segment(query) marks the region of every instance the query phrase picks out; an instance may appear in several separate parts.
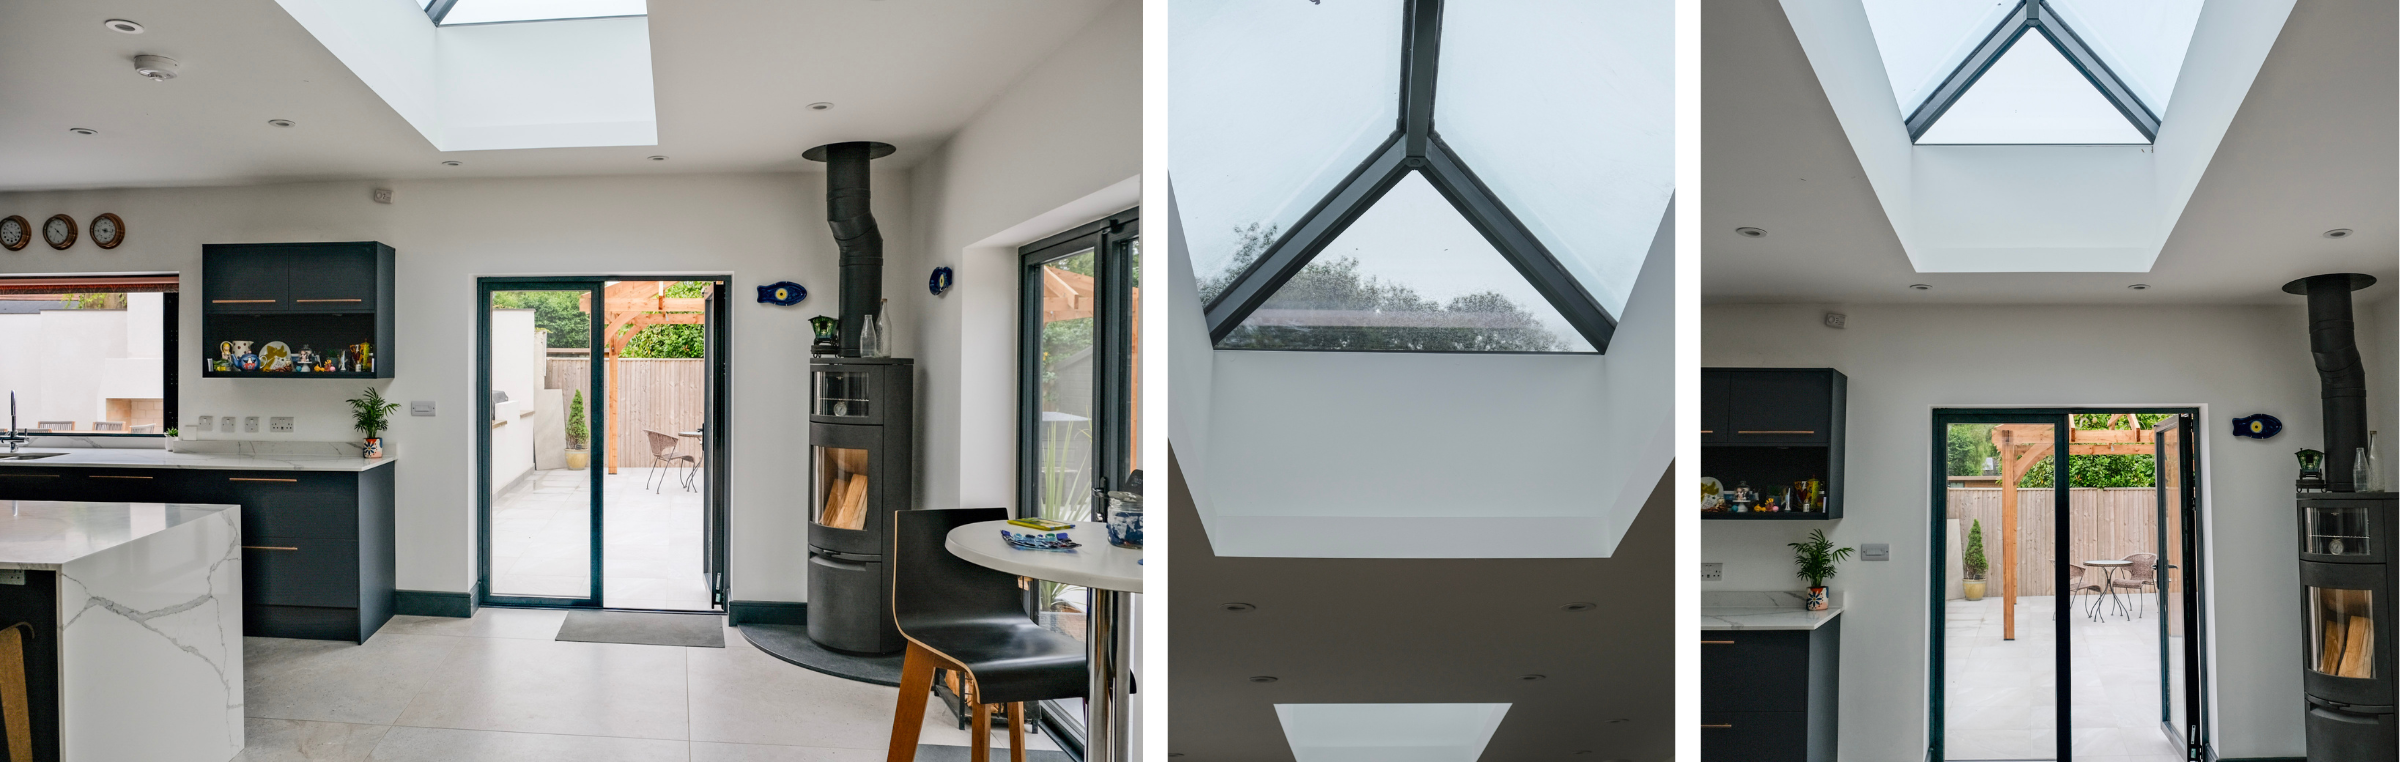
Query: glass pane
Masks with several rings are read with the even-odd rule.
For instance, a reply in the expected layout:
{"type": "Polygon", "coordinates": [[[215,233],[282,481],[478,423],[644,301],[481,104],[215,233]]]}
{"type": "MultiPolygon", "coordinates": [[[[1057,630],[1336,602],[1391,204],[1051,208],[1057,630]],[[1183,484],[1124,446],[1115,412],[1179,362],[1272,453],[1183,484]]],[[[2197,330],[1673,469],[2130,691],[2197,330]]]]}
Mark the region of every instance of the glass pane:
{"type": "Polygon", "coordinates": [[[862,530],[871,507],[868,476],[869,452],[863,449],[814,446],[817,459],[814,522],[828,527],[853,530],[862,530]]]}
{"type": "Polygon", "coordinates": [[[2142,102],[2163,119],[2192,38],[2202,6],[2201,0],[2053,0],[2048,4],[2131,90],[2142,102]]]}
{"type": "Polygon", "coordinates": [[[1412,172],[1351,225],[1217,346],[1222,348],[1311,350],[1591,352],[1592,348],[1504,257],[1420,174],[1412,172]]]}
{"type": "Polygon", "coordinates": [[[2160,623],[2161,663],[2166,672],[2165,716],[2180,754],[2184,740],[2181,735],[2189,725],[2186,713],[2186,657],[2187,635],[2185,627],[2185,570],[2190,567],[2185,557],[2186,538],[2182,503],[2185,487],[2182,480],[2186,465],[2182,460],[2181,429],[2171,426],[2158,431],[2158,450],[2162,455],[2157,470],[2158,521],[2163,528],[2160,552],[2164,556],[2165,566],[2159,570],[2160,586],[2159,606],[2164,613],[2160,623]]]}
{"type": "Polygon", "coordinates": [[[816,383],[815,406],[814,416],[869,417],[870,375],[863,371],[821,371],[815,371],[816,383]]]}
{"type": "Polygon", "coordinates": [[[1131,333],[1130,340],[1131,350],[1127,359],[1130,381],[1128,439],[1125,449],[1128,455],[1129,469],[1139,469],[1141,462],[1142,389],[1141,276],[1140,239],[1126,242],[1126,263],[1131,275],[1131,297],[1129,307],[1131,333]]]}
{"type": "MultiPolygon", "coordinates": [[[[24,431],[164,435],[164,330],[167,319],[164,293],[127,293],[122,291],[0,295],[0,359],[0,391],[13,396],[14,425],[24,431]]],[[[225,324],[244,325],[227,317],[225,324]]]]}
{"type": "Polygon", "coordinates": [[[1948,546],[1944,642],[1944,749],[1950,760],[2032,760],[2057,758],[2056,665],[2054,498],[2050,486],[2052,426],[2045,424],[1953,424],[1948,427],[1948,546]]]}
{"type": "Polygon", "coordinates": [[[2181,759],[2182,746],[2167,729],[2168,707],[2162,700],[2171,690],[2165,670],[2169,646],[2161,602],[2162,506],[2153,427],[2164,415],[2073,415],[2072,427],[2083,441],[2069,457],[2068,547],[2061,560],[2067,564],[2072,615],[2067,621],[2073,680],[2070,711],[2077,755],[2126,754],[2135,759],[2181,759]]]}
{"type": "Polygon", "coordinates": [[[1674,186],[1673,40],[1674,6],[1666,0],[1617,3],[1543,0],[1532,2],[1451,3],[1445,7],[1436,118],[1439,133],[1455,152],[1611,315],[1619,315],[1657,234],[1674,186]]]}
{"type": "Polygon", "coordinates": [[[1396,130],[1403,10],[1401,0],[1337,0],[1333,2],[1181,2],[1170,4],[1170,82],[1176,97],[1170,112],[1172,180],[1195,274],[1205,284],[1227,280],[1239,253],[1256,255],[1317,202],[1396,130]]]}
{"type": "Polygon", "coordinates": [[[2340,507],[2312,506],[2307,508],[2308,552],[2321,555],[2371,555],[2370,536],[2370,511],[2364,507],[2344,506],[2340,507]]]}
{"type": "Polygon", "coordinates": [[[2376,635],[2372,619],[2371,590],[2320,588],[2311,586],[2308,591],[2311,613],[2311,669],[2321,674],[2340,677],[2370,679],[2375,677],[2376,635]]]}
{"type": "Polygon", "coordinates": [[[609,372],[616,400],[609,427],[619,458],[605,478],[602,565],[604,604],[613,608],[708,610],[714,605],[706,576],[703,531],[707,503],[702,430],[706,417],[707,394],[705,300],[714,284],[689,281],[625,281],[607,285],[611,324],[634,322],[617,335],[622,347],[609,372]]]}
{"type": "Polygon", "coordinates": [[[1923,0],[1865,0],[1864,8],[1895,97],[1898,113],[1903,117],[1914,112],[1951,72],[2019,5],[2015,0],[1950,0],[1936,3],[1923,0]]]}
{"type": "Polygon", "coordinates": [[[2038,33],[2028,32],[2006,51],[1917,141],[1921,144],[2146,144],[2147,140],[2056,47],[2038,33]]]}
{"type": "Polygon", "coordinates": [[[442,25],[551,20],[600,17],[646,15],[646,0],[458,0],[443,18],[442,25]]]}
{"type": "Polygon", "coordinates": [[[494,403],[489,460],[491,479],[491,594],[503,596],[586,598],[592,594],[592,551],[593,468],[606,469],[607,444],[594,437],[594,419],[606,414],[605,402],[591,387],[592,322],[585,290],[494,292],[490,302],[491,392],[494,403]]]}

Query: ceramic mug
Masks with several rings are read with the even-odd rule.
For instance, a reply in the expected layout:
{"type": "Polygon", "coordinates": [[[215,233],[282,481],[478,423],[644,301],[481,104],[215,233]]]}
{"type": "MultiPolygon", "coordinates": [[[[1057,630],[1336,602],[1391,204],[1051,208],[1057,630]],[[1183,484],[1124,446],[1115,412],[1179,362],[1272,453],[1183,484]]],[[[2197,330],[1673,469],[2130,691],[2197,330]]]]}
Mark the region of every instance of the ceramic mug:
{"type": "Polygon", "coordinates": [[[1143,510],[1137,505],[1118,506],[1110,511],[1107,524],[1110,544],[1120,547],[1141,550],[1143,541],[1143,510]]]}

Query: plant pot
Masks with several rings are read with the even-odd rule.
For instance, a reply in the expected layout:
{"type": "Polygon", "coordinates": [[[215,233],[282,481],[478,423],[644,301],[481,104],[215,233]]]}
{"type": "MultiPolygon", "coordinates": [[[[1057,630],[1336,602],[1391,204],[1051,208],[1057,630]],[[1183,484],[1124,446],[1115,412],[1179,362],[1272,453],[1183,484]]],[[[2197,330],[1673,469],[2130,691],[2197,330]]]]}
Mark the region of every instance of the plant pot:
{"type": "Polygon", "coordinates": [[[565,454],[566,467],[570,470],[584,470],[589,467],[591,453],[587,450],[567,450],[565,454]]]}
{"type": "Polygon", "coordinates": [[[1967,579],[1962,582],[1962,586],[1965,600],[1972,601],[1979,601],[1983,599],[1986,593],[1987,580],[1977,579],[1967,579]]]}
{"type": "Polygon", "coordinates": [[[1830,605],[1826,587],[1819,586],[1808,588],[1808,594],[1805,607],[1807,611],[1824,611],[1829,609],[1830,605]]]}
{"type": "Polygon", "coordinates": [[[384,455],[382,439],[376,437],[365,438],[362,450],[362,457],[368,459],[381,459],[384,455]]]}

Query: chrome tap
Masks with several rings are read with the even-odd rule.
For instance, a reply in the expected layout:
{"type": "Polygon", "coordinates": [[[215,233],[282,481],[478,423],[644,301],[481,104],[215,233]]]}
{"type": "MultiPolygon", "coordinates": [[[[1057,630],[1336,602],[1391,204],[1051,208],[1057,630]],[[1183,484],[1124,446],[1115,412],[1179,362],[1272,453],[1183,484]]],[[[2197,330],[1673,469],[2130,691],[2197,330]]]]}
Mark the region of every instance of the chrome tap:
{"type": "Polygon", "coordinates": [[[8,446],[8,452],[12,454],[16,453],[21,445],[29,439],[20,434],[17,425],[17,409],[15,392],[11,390],[9,398],[9,424],[6,436],[0,436],[0,442],[6,442],[8,446]]]}

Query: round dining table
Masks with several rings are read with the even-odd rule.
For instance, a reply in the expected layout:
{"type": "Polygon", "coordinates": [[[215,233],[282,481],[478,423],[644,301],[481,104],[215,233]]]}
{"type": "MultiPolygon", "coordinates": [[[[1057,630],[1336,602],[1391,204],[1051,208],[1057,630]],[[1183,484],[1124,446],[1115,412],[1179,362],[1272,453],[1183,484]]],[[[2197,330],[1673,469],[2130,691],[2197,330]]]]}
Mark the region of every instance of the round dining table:
{"type": "Polygon", "coordinates": [[[2101,609],[2102,603],[2113,603],[2120,615],[2126,617],[2130,622],[2132,609],[2118,596],[2113,585],[2114,577],[2119,570],[2130,568],[2134,562],[2122,559],[2105,559],[2103,560],[2088,560],[2081,562],[2087,567],[2100,569],[2103,573],[2102,592],[2100,599],[2096,600],[2093,607],[2096,621],[2103,621],[2106,615],[2101,609]]]}
{"type": "Polygon", "coordinates": [[[1087,615],[1086,645],[1090,683],[1087,693],[1086,762],[1129,762],[1135,758],[1129,747],[1129,715],[1125,708],[1131,690],[1131,675],[1124,660],[1131,650],[1130,597],[1142,592],[1142,550],[1110,546],[1105,522],[1077,522],[1063,533],[1081,545],[1070,552],[1023,550],[1010,547],[999,532],[1039,532],[998,520],[958,526],[946,536],[945,546],[951,553],[974,564],[1021,576],[1084,587],[1090,590],[1092,610],[1087,615]]]}

